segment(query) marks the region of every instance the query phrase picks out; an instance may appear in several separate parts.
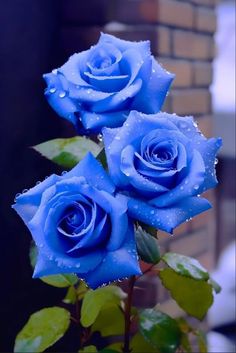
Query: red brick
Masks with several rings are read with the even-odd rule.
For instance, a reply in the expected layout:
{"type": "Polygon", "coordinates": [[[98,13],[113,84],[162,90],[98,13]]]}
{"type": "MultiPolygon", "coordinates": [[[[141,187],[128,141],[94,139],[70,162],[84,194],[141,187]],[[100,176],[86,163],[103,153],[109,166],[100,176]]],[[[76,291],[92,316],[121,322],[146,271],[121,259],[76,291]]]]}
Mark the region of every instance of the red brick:
{"type": "Polygon", "coordinates": [[[211,109],[211,99],[209,91],[205,89],[185,89],[179,90],[181,89],[176,89],[171,91],[172,106],[172,110],[177,114],[184,115],[209,113],[211,109]]]}
{"type": "Polygon", "coordinates": [[[193,13],[194,15],[193,7],[192,5],[186,2],[181,2],[173,0],[158,0],[158,6],[157,19],[158,23],[166,24],[169,25],[173,25],[179,27],[189,28],[193,28],[193,20],[194,18],[193,13]]]}
{"type": "Polygon", "coordinates": [[[214,9],[200,7],[196,9],[196,24],[195,28],[200,31],[205,31],[210,33],[214,33],[216,30],[216,14],[214,10],[214,9]]]}
{"type": "Polygon", "coordinates": [[[157,48],[155,52],[159,54],[157,55],[170,55],[171,51],[171,33],[170,29],[167,28],[162,26],[158,26],[156,29],[156,33],[157,37],[156,40],[157,44],[157,48]]]}
{"type": "Polygon", "coordinates": [[[176,57],[181,58],[187,58],[194,59],[207,60],[212,59],[214,54],[213,47],[214,43],[213,38],[208,35],[198,34],[192,32],[179,30],[175,30],[173,33],[173,53],[176,57]]]}
{"type": "Polygon", "coordinates": [[[135,41],[146,40],[150,40],[151,44],[151,50],[153,54],[163,55],[166,56],[170,55],[171,51],[171,40],[170,29],[162,26],[149,27],[144,29],[142,28],[144,27],[126,25],[122,24],[111,24],[106,25],[103,30],[107,33],[109,33],[123,39],[128,40],[135,41]]]}
{"type": "Polygon", "coordinates": [[[208,62],[198,61],[197,61],[193,63],[193,81],[195,86],[208,86],[212,83],[213,71],[212,64],[208,62]]]}
{"type": "Polygon", "coordinates": [[[192,68],[192,64],[190,61],[184,60],[176,60],[167,58],[158,58],[159,61],[163,66],[165,68],[169,71],[175,74],[176,76],[173,82],[172,87],[188,87],[192,85],[192,73],[193,75],[192,68]]]}

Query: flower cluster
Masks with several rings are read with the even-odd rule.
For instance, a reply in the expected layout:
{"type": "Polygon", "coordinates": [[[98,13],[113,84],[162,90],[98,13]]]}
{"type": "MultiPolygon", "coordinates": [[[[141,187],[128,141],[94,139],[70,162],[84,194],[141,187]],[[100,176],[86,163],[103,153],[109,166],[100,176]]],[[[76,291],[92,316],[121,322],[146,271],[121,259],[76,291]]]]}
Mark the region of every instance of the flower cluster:
{"type": "Polygon", "coordinates": [[[72,122],[80,135],[102,134],[108,171],[104,169],[95,157],[90,152],[70,171],[60,176],[52,175],[44,181],[17,197],[13,207],[28,227],[38,248],[38,257],[34,277],[60,273],[75,273],[93,288],[123,278],[141,273],[135,239],[134,224],[138,222],[172,233],[174,228],[194,216],[210,208],[210,203],[199,195],[217,184],[215,172],[215,162],[216,154],[221,145],[221,139],[217,138],[206,139],[200,132],[192,117],[182,117],[160,111],[174,76],[163,69],[150,54],[150,42],[130,42],[119,39],[107,34],[101,34],[98,43],[86,51],[74,55],[60,68],[44,76],[47,86],[45,93],[49,103],[60,116],[72,122]]]}

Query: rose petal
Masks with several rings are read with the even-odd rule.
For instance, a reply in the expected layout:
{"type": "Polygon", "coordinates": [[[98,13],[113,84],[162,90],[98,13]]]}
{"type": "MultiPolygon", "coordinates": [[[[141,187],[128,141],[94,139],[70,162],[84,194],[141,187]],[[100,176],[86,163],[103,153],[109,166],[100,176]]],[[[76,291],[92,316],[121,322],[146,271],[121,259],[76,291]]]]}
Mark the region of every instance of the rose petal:
{"type": "Polygon", "coordinates": [[[81,111],[81,118],[83,125],[86,129],[91,130],[96,133],[96,132],[100,132],[101,130],[104,126],[109,127],[117,127],[122,125],[126,119],[128,113],[127,111],[123,111],[107,113],[98,113],[86,111],[81,111]]]}
{"type": "Polygon", "coordinates": [[[166,207],[175,204],[181,200],[187,197],[197,195],[199,186],[201,186],[204,181],[205,171],[204,161],[203,161],[202,157],[198,151],[194,150],[192,159],[187,166],[188,170],[185,174],[187,175],[181,182],[177,182],[174,188],[163,195],[161,195],[156,198],[149,201],[154,205],[158,207],[166,207]]]}
{"type": "Polygon", "coordinates": [[[135,167],[134,164],[134,157],[135,151],[133,147],[134,146],[129,145],[128,146],[124,148],[121,154],[121,160],[120,169],[126,177],[126,185],[127,185],[131,184],[136,190],[136,192],[140,193],[140,194],[150,198],[157,194],[159,194],[168,191],[168,188],[153,182],[152,181],[145,178],[137,172],[135,167]]]}
{"type": "Polygon", "coordinates": [[[113,76],[97,76],[97,77],[88,72],[85,72],[85,76],[87,76],[89,81],[93,87],[104,92],[117,92],[124,88],[127,84],[129,79],[128,75],[123,75],[117,76],[111,75],[113,76]]]}
{"type": "Polygon", "coordinates": [[[160,208],[153,206],[146,202],[141,200],[132,198],[128,198],[128,209],[129,215],[133,218],[138,220],[144,223],[165,231],[171,233],[173,232],[173,229],[190,218],[196,215],[205,211],[211,207],[210,203],[205,199],[197,197],[188,197],[175,204],[170,207],[160,208]]]}
{"type": "Polygon", "coordinates": [[[138,259],[134,237],[134,231],[133,226],[134,225],[130,224],[124,237],[125,240],[121,247],[115,251],[107,252],[104,258],[102,263],[94,270],[87,273],[83,277],[88,284],[91,288],[95,289],[101,285],[110,283],[110,282],[129,277],[132,275],[138,275],[142,273],[139,266],[138,259]]]}
{"type": "Polygon", "coordinates": [[[16,199],[15,203],[12,207],[18,214],[23,220],[26,225],[27,225],[34,216],[37,210],[39,205],[40,205],[42,194],[45,190],[56,183],[60,178],[60,177],[54,174],[52,174],[52,175],[42,182],[30,189],[25,193],[23,193],[19,196],[16,199]]]}
{"type": "Polygon", "coordinates": [[[139,111],[145,112],[150,114],[158,112],[161,108],[170,86],[175,76],[165,70],[156,62],[154,58],[152,58],[152,69],[151,76],[149,80],[145,80],[141,90],[136,96],[132,104],[132,107],[139,111]]]}
{"type": "Polygon", "coordinates": [[[141,53],[143,60],[150,55],[150,41],[141,41],[137,42],[124,40],[120,39],[109,34],[101,33],[101,35],[98,43],[110,43],[117,47],[121,52],[123,52],[131,48],[134,49],[140,53],[141,53]]]}
{"type": "Polygon", "coordinates": [[[36,265],[34,270],[33,277],[34,278],[56,274],[67,273],[74,273],[83,274],[96,268],[102,261],[104,257],[104,252],[100,250],[97,250],[92,252],[78,258],[73,258],[65,255],[57,258],[51,258],[51,255],[47,255],[42,251],[40,251],[38,256],[36,265]]]}
{"type": "Polygon", "coordinates": [[[90,185],[102,190],[104,190],[110,193],[114,193],[115,187],[111,179],[105,171],[102,166],[93,156],[89,151],[86,156],[73,169],[64,175],[64,179],[68,179],[74,176],[83,176],[90,185]]]}

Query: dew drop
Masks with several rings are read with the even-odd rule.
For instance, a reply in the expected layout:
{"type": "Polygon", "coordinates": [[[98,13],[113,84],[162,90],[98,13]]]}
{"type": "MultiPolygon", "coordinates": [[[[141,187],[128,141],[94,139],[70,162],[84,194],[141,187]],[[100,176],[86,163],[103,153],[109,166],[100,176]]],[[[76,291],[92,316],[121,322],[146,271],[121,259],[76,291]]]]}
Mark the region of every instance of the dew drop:
{"type": "Polygon", "coordinates": [[[24,189],[22,192],[22,193],[26,193],[28,190],[29,189],[24,189]]]}
{"type": "Polygon", "coordinates": [[[199,185],[194,185],[194,189],[197,190],[199,189],[199,185]]]}
{"type": "Polygon", "coordinates": [[[57,69],[53,69],[52,72],[54,75],[57,75],[58,71],[57,69]]]}
{"type": "Polygon", "coordinates": [[[49,92],[51,93],[55,93],[56,92],[56,88],[55,87],[51,87],[53,88],[50,88],[49,92]]]}
{"type": "Polygon", "coordinates": [[[38,181],[37,180],[36,185],[38,185],[42,182],[40,181],[38,181]]]}
{"type": "Polygon", "coordinates": [[[63,175],[67,174],[67,171],[62,171],[61,175],[63,175]]]}
{"type": "Polygon", "coordinates": [[[218,158],[215,158],[214,164],[217,165],[219,161],[218,162],[218,158]]]}
{"type": "Polygon", "coordinates": [[[64,98],[66,95],[65,91],[61,91],[59,94],[60,99],[61,98],[64,98]]]}
{"type": "Polygon", "coordinates": [[[103,135],[102,134],[98,134],[97,137],[98,141],[102,142],[103,140],[103,135]]]}
{"type": "Polygon", "coordinates": [[[14,201],[18,200],[17,199],[21,194],[22,193],[17,193],[15,196],[15,197],[14,201]]]}

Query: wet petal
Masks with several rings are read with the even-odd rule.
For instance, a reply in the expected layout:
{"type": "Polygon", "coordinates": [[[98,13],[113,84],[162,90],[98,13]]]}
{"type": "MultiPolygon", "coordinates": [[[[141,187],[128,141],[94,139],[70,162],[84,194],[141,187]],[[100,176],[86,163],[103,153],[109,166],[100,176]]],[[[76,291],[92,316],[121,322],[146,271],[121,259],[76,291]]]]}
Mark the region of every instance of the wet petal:
{"type": "Polygon", "coordinates": [[[130,216],[135,219],[159,229],[163,230],[167,232],[172,233],[174,228],[193,217],[194,216],[207,210],[211,207],[210,203],[205,199],[197,197],[188,197],[175,204],[170,206],[171,207],[160,208],[153,206],[146,202],[138,199],[129,198],[128,203],[128,211],[130,216]]]}
{"type": "Polygon", "coordinates": [[[165,70],[156,62],[154,58],[152,58],[152,70],[151,75],[149,80],[144,81],[142,88],[135,98],[132,105],[136,110],[151,114],[160,111],[161,108],[166,96],[170,86],[175,76],[165,70]]]}
{"type": "Polygon", "coordinates": [[[130,224],[126,233],[124,237],[125,241],[120,248],[114,251],[109,251],[104,258],[102,263],[93,271],[89,272],[83,277],[91,288],[95,289],[100,286],[104,284],[109,284],[110,282],[129,277],[132,275],[137,275],[141,274],[138,259],[134,237],[134,231],[133,226],[134,225],[130,224]]]}
{"type": "Polygon", "coordinates": [[[103,127],[118,127],[122,125],[126,119],[128,114],[128,112],[127,111],[123,111],[107,113],[98,113],[86,111],[82,111],[81,114],[81,118],[84,128],[97,133],[100,132],[103,127]]]}

